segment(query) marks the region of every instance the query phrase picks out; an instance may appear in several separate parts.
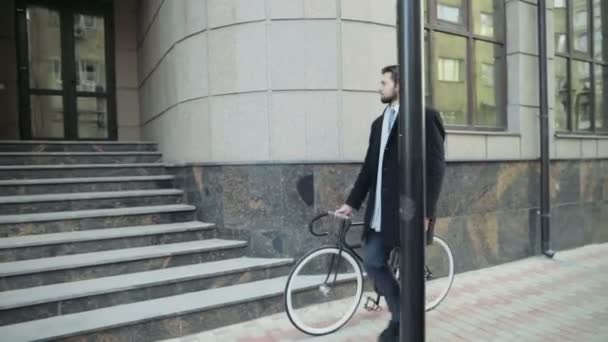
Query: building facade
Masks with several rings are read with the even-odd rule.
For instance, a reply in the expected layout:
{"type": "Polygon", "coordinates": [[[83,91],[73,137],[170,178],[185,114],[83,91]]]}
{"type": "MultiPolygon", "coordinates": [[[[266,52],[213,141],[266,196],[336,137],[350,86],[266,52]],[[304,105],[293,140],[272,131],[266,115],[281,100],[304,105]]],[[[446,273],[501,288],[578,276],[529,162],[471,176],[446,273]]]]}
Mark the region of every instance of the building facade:
{"type": "MultiPolygon", "coordinates": [[[[321,242],[309,235],[305,225],[315,212],[337,208],[345,198],[354,181],[367,146],[370,123],[383,110],[377,91],[382,66],[397,63],[395,0],[135,0],[102,2],[84,7],[76,2],[58,7],[51,1],[3,1],[0,34],[0,139],[75,139],[146,140],[157,141],[188,202],[197,206],[199,219],[218,224],[225,232],[250,239],[251,254],[263,256],[299,256],[321,242]]],[[[439,110],[446,125],[448,169],[439,205],[437,232],[453,246],[458,272],[531,256],[539,252],[540,143],[537,20],[537,2],[525,0],[426,0],[425,5],[425,101],[439,110]]],[[[608,108],[606,102],[608,4],[598,0],[548,1],[548,45],[552,226],[552,244],[556,250],[608,240],[608,108]]]]}

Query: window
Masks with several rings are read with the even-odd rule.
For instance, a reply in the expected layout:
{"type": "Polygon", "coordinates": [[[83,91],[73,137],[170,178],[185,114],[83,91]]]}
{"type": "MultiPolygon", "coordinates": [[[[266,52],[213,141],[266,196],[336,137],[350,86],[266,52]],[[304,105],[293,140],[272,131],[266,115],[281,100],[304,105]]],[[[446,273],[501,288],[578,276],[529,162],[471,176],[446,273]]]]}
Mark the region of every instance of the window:
{"type": "Polygon", "coordinates": [[[565,33],[556,33],[556,50],[562,52],[567,50],[567,37],[565,33]]]}
{"type": "Polygon", "coordinates": [[[588,53],[589,51],[589,21],[588,0],[574,0],[573,3],[575,8],[575,12],[573,20],[574,40],[574,48],[577,52],[588,53]]]}
{"type": "Polygon", "coordinates": [[[499,130],[506,128],[505,82],[504,29],[504,1],[498,0],[425,0],[425,34],[427,53],[425,57],[429,66],[428,87],[425,91],[427,101],[438,110],[447,126],[459,129],[476,129],[499,130]]]}
{"type": "Polygon", "coordinates": [[[438,19],[453,23],[459,24],[463,22],[463,19],[461,13],[461,8],[444,4],[438,3],[437,8],[437,13],[438,19]]]}
{"type": "Polygon", "coordinates": [[[487,87],[493,87],[495,86],[494,77],[495,68],[494,64],[484,63],[482,63],[481,66],[481,75],[480,75],[482,82],[483,85],[487,87]]]}
{"type": "Polygon", "coordinates": [[[577,36],[577,38],[575,42],[575,46],[577,51],[585,52],[589,52],[588,36],[587,32],[583,32],[577,36]]]}
{"type": "Polygon", "coordinates": [[[53,58],[52,60],[51,58],[52,68],[52,73],[54,78],[57,83],[61,84],[62,80],[61,67],[61,60],[58,58],[53,58]]]}
{"type": "Polygon", "coordinates": [[[98,81],[98,63],[94,61],[88,60],[78,60],[77,63],[77,74],[76,72],[78,87],[78,91],[88,91],[92,92],[97,91],[96,89],[98,81]]]}
{"type": "Polygon", "coordinates": [[[49,26],[52,27],[59,28],[60,24],[60,20],[59,13],[57,12],[49,12],[48,14],[49,22],[49,26]]]}
{"type": "Polygon", "coordinates": [[[442,58],[438,58],[438,80],[446,82],[463,82],[463,72],[462,68],[464,64],[462,60],[456,59],[442,58]]]}
{"type": "Polygon", "coordinates": [[[608,98],[608,89],[605,85],[607,74],[606,52],[603,45],[604,30],[608,29],[604,22],[608,12],[608,2],[599,0],[570,0],[557,3],[554,11],[556,32],[556,57],[553,64],[555,77],[554,120],[556,130],[564,132],[595,133],[608,133],[608,107],[605,99],[608,98]],[[567,37],[573,37],[570,46],[567,37]]]}
{"type": "Polygon", "coordinates": [[[592,99],[591,88],[591,67],[590,63],[578,61],[572,61],[572,82],[573,112],[574,117],[573,122],[577,130],[591,130],[591,103],[592,99]]]}
{"type": "Polygon", "coordinates": [[[492,14],[484,13],[480,13],[480,29],[479,34],[484,35],[482,36],[493,37],[494,35],[494,18],[492,14]]]}
{"type": "Polygon", "coordinates": [[[90,28],[95,28],[95,18],[92,16],[85,16],[87,15],[81,17],[85,18],[84,19],[84,26],[87,28],[92,29],[90,28]]]}
{"type": "Polygon", "coordinates": [[[568,16],[568,12],[565,0],[560,3],[559,5],[557,1],[555,3],[554,14],[555,48],[557,52],[565,53],[568,49],[568,29],[567,31],[568,22],[567,18],[568,16]]]}
{"type": "Polygon", "coordinates": [[[92,29],[96,28],[96,19],[94,16],[86,15],[80,15],[80,14],[75,16],[74,21],[75,26],[81,28],[92,29]]]}

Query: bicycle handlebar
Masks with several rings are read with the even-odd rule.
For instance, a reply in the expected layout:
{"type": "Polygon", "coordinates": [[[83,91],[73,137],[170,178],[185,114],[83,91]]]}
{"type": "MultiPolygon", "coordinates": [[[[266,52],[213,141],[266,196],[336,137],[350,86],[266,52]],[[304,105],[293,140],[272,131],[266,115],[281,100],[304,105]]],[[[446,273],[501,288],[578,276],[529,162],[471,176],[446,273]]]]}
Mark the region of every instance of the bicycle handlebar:
{"type": "Polygon", "coordinates": [[[330,234],[327,232],[320,233],[315,231],[314,228],[314,223],[319,220],[323,218],[328,216],[332,216],[342,220],[345,222],[350,222],[351,218],[346,216],[336,214],[336,213],[332,211],[329,211],[316,215],[309,224],[309,229],[311,234],[318,237],[322,237],[330,234]]]}

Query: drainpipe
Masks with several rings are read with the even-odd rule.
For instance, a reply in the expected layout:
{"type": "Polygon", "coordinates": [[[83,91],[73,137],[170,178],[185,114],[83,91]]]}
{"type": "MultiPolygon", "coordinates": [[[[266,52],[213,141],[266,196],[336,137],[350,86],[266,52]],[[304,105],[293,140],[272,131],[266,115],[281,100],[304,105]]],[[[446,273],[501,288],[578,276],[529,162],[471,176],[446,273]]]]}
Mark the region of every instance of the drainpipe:
{"type": "Polygon", "coordinates": [[[549,189],[550,171],[549,138],[548,101],[547,48],[546,21],[546,0],[538,0],[538,38],[539,60],[539,84],[540,106],[540,137],[541,171],[540,178],[541,192],[540,196],[541,202],[540,218],[541,228],[541,250],[543,254],[549,258],[553,257],[555,253],[550,247],[550,193],[549,189]]]}

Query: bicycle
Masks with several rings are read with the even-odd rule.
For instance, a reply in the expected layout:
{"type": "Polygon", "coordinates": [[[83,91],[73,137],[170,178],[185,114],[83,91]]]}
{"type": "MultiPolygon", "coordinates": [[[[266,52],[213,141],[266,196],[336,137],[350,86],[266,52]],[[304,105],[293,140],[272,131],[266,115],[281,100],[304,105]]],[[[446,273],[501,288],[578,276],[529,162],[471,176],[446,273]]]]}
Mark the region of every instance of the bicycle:
{"type": "MultiPolygon", "coordinates": [[[[315,217],[309,224],[310,233],[317,237],[329,236],[328,232],[315,232],[314,224],[321,219],[330,216],[340,219],[341,223],[335,244],[321,247],[311,251],[299,260],[289,274],[285,289],[284,303],[288,317],[295,327],[306,334],[317,336],[333,333],[346,324],[353,316],[360,304],[363,295],[365,274],[362,269],[363,259],[356,249],[361,248],[361,244],[350,244],[345,240],[351,227],[364,225],[361,223],[353,223],[350,218],[337,216],[332,212],[326,212],[315,217]]],[[[454,276],[454,260],[449,246],[440,238],[434,235],[434,220],[431,220],[427,233],[427,242],[432,236],[432,242],[428,243],[425,252],[425,307],[426,311],[433,310],[445,299],[452,285],[454,276]]],[[[399,281],[399,252],[396,248],[391,251],[389,259],[389,266],[399,281]]],[[[376,292],[375,298],[368,296],[365,303],[364,308],[369,311],[381,311],[380,302],[381,295],[376,292]]]]}

